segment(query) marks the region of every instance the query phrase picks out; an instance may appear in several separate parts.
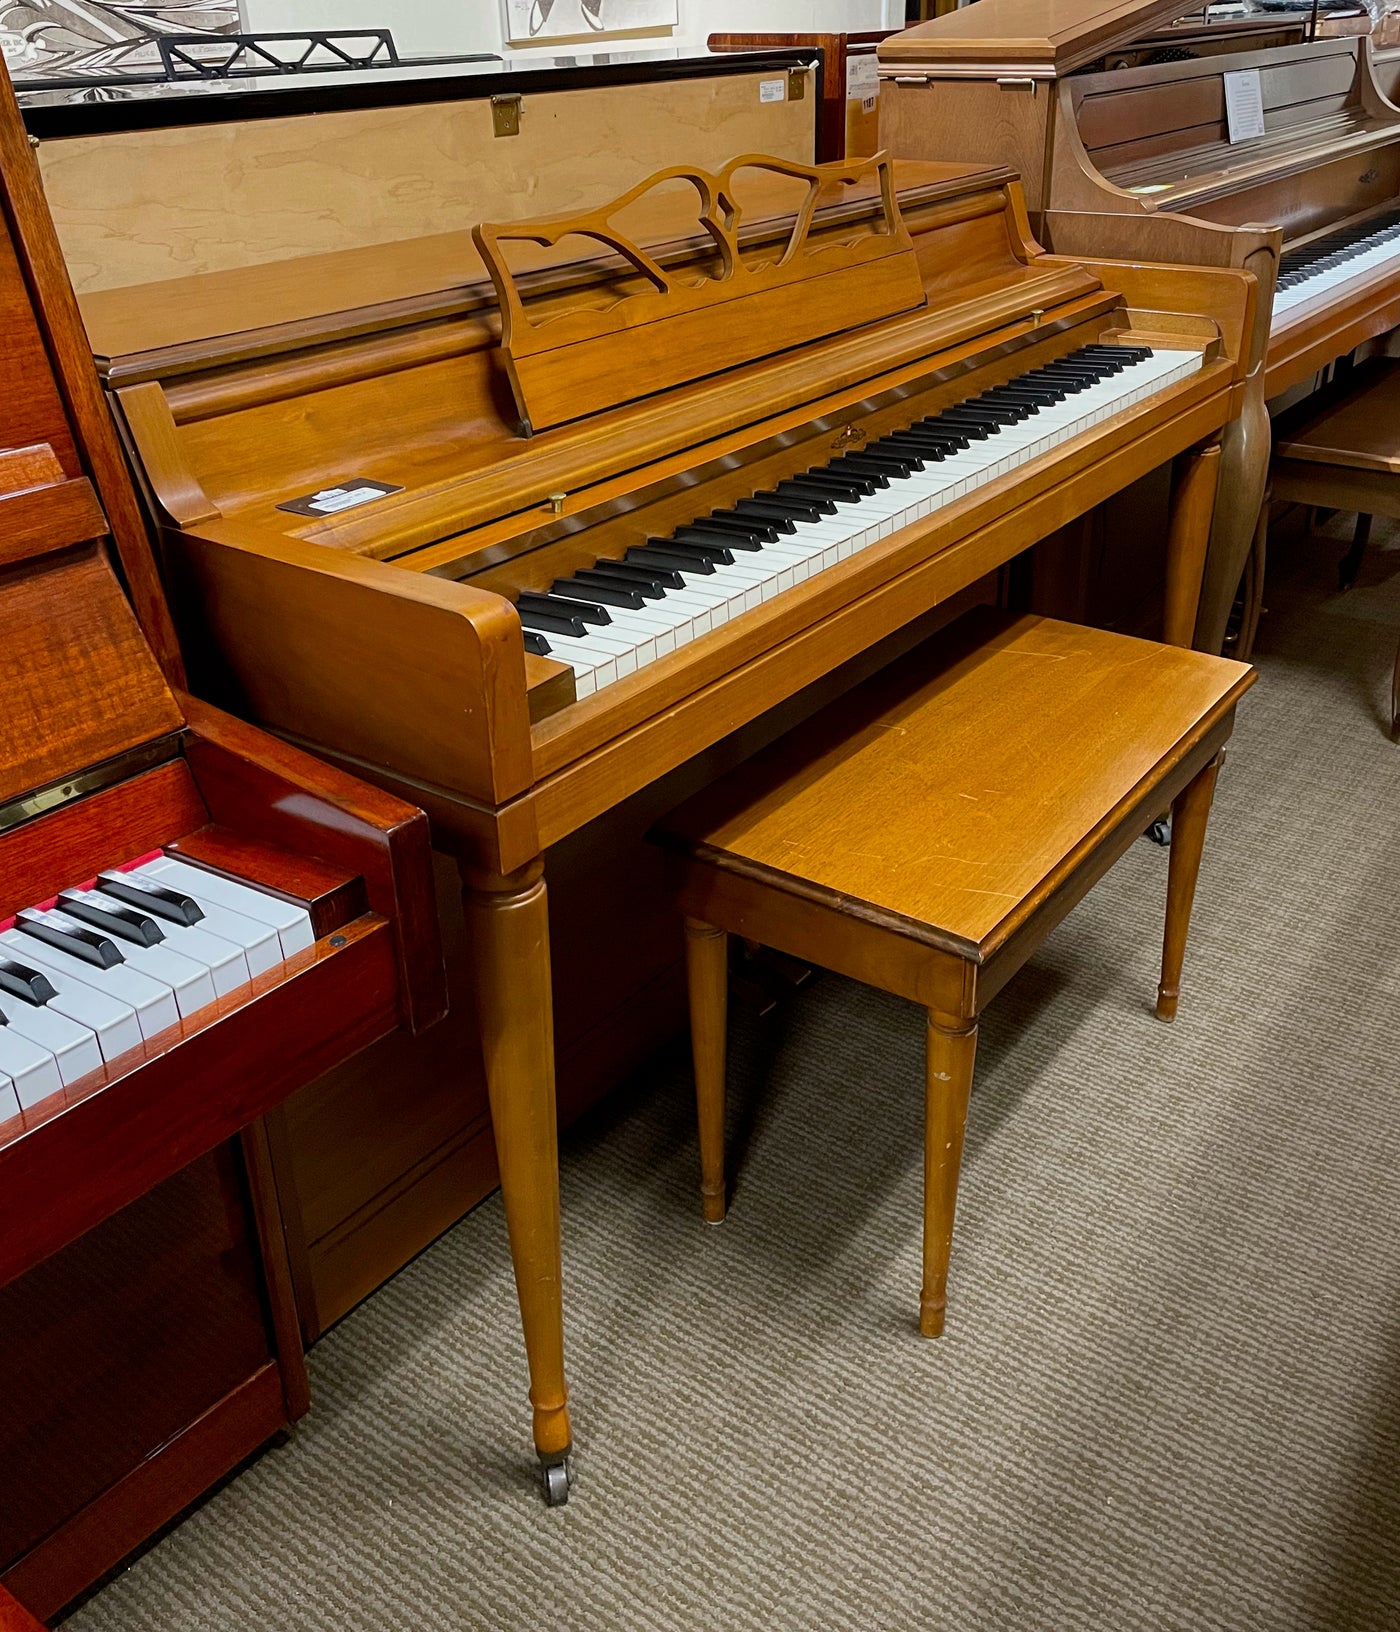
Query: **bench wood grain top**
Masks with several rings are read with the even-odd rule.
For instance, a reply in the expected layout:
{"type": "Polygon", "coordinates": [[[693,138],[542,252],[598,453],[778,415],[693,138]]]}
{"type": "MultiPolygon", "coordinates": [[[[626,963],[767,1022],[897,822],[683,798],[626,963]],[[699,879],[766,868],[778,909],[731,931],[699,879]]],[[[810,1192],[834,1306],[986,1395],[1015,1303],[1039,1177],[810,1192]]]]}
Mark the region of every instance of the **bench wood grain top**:
{"type": "Polygon", "coordinates": [[[1033,616],[1011,618],[988,610],[970,614],[936,653],[919,649],[668,816],[658,837],[704,861],[830,901],[859,916],[874,915],[920,940],[952,941],[979,958],[1003,938],[996,932],[1032,898],[1048,890],[1097,832],[1137,801],[1233,706],[1255,677],[1246,664],[1033,616]]]}

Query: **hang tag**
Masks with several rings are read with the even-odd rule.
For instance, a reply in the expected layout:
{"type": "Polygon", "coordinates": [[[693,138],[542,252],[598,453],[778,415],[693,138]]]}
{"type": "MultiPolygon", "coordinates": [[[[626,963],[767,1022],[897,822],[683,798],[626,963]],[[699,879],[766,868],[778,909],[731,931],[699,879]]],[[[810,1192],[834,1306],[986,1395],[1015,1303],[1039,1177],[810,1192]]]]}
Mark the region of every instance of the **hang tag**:
{"type": "Polygon", "coordinates": [[[848,57],[846,68],[846,96],[848,100],[857,100],[865,103],[874,100],[879,94],[878,62],[873,54],[848,57]]]}
{"type": "Polygon", "coordinates": [[[1261,73],[1259,69],[1248,69],[1223,73],[1228,136],[1231,144],[1266,134],[1262,92],[1261,73]]]}

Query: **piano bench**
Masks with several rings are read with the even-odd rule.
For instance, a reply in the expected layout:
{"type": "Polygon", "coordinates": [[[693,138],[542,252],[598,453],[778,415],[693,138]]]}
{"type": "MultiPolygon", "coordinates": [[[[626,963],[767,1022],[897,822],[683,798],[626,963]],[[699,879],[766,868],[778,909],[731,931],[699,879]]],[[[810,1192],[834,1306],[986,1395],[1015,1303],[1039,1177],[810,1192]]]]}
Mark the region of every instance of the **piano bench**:
{"type": "Polygon", "coordinates": [[[717,1224],[725,1217],[724,1114],[728,935],[744,937],[915,1001],[927,1014],[924,1242],[920,1330],[929,1337],[941,1334],[963,1133],[981,1010],[1085,893],[1170,803],[1174,818],[1158,1017],[1174,1019],[1191,907],[1216,775],[1238,700],[1256,676],[1239,662],[1033,616],[1011,617],[982,607],[839,700],[667,816],[653,836],[672,853],[685,929],[705,1219],[717,1224]]]}
{"type": "MultiPolygon", "coordinates": [[[[1354,581],[1375,514],[1400,520],[1400,361],[1375,357],[1344,376],[1336,386],[1309,398],[1279,420],[1275,428],[1271,481],[1273,499],[1358,513],[1355,541],[1338,568],[1343,590],[1354,581]]],[[[1390,731],[1393,739],[1400,739],[1400,644],[1392,673],[1390,731]]],[[[1258,551],[1262,556],[1264,525],[1262,520],[1258,551]]]]}

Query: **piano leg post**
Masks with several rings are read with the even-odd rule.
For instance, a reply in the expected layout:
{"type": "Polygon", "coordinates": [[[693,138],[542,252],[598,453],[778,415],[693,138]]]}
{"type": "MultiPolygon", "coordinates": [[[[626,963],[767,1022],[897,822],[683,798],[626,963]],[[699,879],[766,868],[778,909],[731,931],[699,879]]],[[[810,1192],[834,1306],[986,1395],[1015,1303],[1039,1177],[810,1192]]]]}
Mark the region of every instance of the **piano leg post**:
{"type": "Polygon", "coordinates": [[[1241,414],[1222,430],[1218,500],[1213,517],[1193,641],[1196,649],[1218,655],[1224,645],[1230,614],[1254,540],[1268,476],[1271,447],[1271,425],[1264,394],[1262,365],[1258,365],[1246,384],[1241,414]]]}
{"type": "Polygon", "coordinates": [[[920,1335],[932,1338],[942,1336],[945,1322],[948,1272],[967,1111],[974,1070],[978,1030],[976,1015],[965,1013],[944,1013],[933,1007],[927,1011],[923,1276],[920,1307],[920,1335]]]}
{"type": "Polygon", "coordinates": [[[1173,807],[1173,839],[1168,877],[1168,897],[1164,935],[1162,969],[1155,1015],[1166,1023],[1176,1019],[1188,930],[1208,819],[1223,755],[1218,755],[1201,770],[1175,800],[1173,807]]]}
{"type": "Polygon", "coordinates": [[[553,1506],[567,1501],[571,1431],[564,1369],[558,1164],[548,912],[542,858],[511,874],[499,875],[462,865],[464,904],[473,951],[476,1003],[503,1197],[528,1361],[535,1444],[543,1467],[546,1499],[553,1506]]]}
{"type": "Polygon", "coordinates": [[[687,915],[684,923],[694,1077],[696,1089],[701,1170],[702,1211],[706,1223],[717,1225],[724,1221],[726,1206],[724,1163],[728,935],[722,930],[687,915]]]}
{"type": "Polygon", "coordinates": [[[1195,447],[1179,457],[1174,475],[1169,526],[1163,638],[1168,643],[1189,648],[1195,631],[1222,459],[1220,442],[1212,442],[1195,447]]]}

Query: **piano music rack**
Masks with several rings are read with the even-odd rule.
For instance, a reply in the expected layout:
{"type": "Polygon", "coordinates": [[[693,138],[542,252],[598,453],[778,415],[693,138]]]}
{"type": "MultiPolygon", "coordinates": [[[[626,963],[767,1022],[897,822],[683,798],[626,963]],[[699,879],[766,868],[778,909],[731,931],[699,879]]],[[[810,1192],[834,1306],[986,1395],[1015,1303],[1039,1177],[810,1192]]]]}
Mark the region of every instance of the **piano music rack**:
{"type": "Polygon", "coordinates": [[[818,168],[760,155],[741,155],[716,175],[688,166],[662,170],[603,207],[515,224],[482,223],[472,235],[497,291],[503,328],[501,345],[525,435],[921,306],[926,297],[911,238],[901,219],[889,156],[883,155],[818,168]],[[587,240],[613,252],[622,262],[609,304],[564,304],[556,300],[528,305],[501,246],[518,241],[553,248],[569,237],[587,240]],[[666,269],[615,224],[626,207],[677,182],[693,186],[698,199],[697,224],[717,260],[666,269]],[[746,216],[736,180],[746,172],[787,177],[807,184],[784,247],[762,258],[746,257],[739,240],[746,216]],[[865,225],[819,236],[812,232],[817,206],[833,192],[874,180],[879,188],[865,225]]]}

